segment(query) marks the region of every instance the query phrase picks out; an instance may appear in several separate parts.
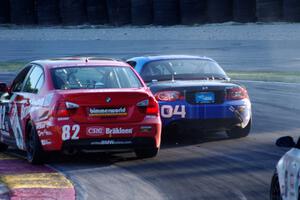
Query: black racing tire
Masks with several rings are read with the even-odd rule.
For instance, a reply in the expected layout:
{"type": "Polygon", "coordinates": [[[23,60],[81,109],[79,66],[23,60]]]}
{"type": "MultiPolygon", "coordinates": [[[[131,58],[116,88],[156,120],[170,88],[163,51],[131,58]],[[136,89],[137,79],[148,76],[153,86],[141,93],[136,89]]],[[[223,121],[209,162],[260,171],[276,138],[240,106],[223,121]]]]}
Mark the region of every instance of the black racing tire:
{"type": "Polygon", "coordinates": [[[206,0],[180,0],[180,9],[181,19],[181,23],[187,25],[198,24],[202,24],[206,22],[206,0]]]}
{"type": "Polygon", "coordinates": [[[86,0],[86,7],[87,13],[88,23],[97,25],[106,24],[108,23],[108,19],[107,6],[106,0],[86,0]]]}
{"type": "Polygon", "coordinates": [[[148,25],[153,23],[153,1],[151,0],[131,0],[131,16],[132,24],[135,25],[148,25]]]}
{"type": "Polygon", "coordinates": [[[10,18],[10,5],[9,7],[10,3],[9,0],[1,0],[0,3],[0,24],[8,23],[10,18]]]}
{"type": "Polygon", "coordinates": [[[31,25],[36,23],[35,6],[35,1],[33,0],[10,0],[10,12],[11,22],[12,24],[23,25],[31,25]]]}
{"type": "Polygon", "coordinates": [[[0,142],[0,152],[6,151],[8,149],[8,145],[4,144],[5,143],[0,142]]]}
{"type": "Polygon", "coordinates": [[[237,127],[235,127],[230,130],[226,131],[227,134],[229,138],[233,138],[231,139],[238,138],[247,137],[249,134],[251,130],[252,124],[252,119],[250,119],[250,120],[245,128],[237,127]]]}
{"type": "Polygon", "coordinates": [[[59,10],[59,0],[36,0],[36,6],[37,18],[38,24],[45,25],[55,25],[60,24],[61,20],[60,21],[59,10]]]}
{"type": "Polygon", "coordinates": [[[114,26],[120,26],[128,24],[132,23],[131,22],[131,0],[107,0],[107,7],[109,19],[110,24],[114,26]]]}
{"type": "Polygon", "coordinates": [[[283,3],[283,17],[285,21],[292,22],[300,22],[300,1],[298,0],[284,0],[283,3]]]}
{"type": "Polygon", "coordinates": [[[29,124],[26,142],[27,155],[27,159],[29,163],[36,165],[43,164],[44,160],[44,153],[36,130],[34,126],[30,125],[29,124]]]}
{"type": "Polygon", "coordinates": [[[282,200],[281,196],[280,189],[279,181],[277,172],[275,172],[272,178],[270,190],[270,200],[282,200]]]}
{"type": "Polygon", "coordinates": [[[232,0],[221,0],[223,1],[217,0],[208,0],[207,3],[207,13],[208,21],[212,23],[221,23],[225,22],[233,20],[232,19],[232,0]]]}
{"type": "Polygon", "coordinates": [[[256,20],[256,0],[233,0],[233,20],[237,22],[245,23],[246,22],[255,22],[256,20]]]}
{"type": "Polygon", "coordinates": [[[257,0],[256,10],[257,20],[262,22],[266,22],[281,21],[282,19],[282,0],[257,0]]]}
{"type": "Polygon", "coordinates": [[[135,153],[137,157],[137,158],[142,159],[147,158],[151,158],[157,156],[157,155],[159,151],[159,149],[155,147],[155,148],[136,149],[135,152],[135,153]]]}
{"type": "Polygon", "coordinates": [[[154,11],[153,17],[154,17],[153,21],[155,25],[164,25],[162,26],[174,25],[178,24],[180,20],[179,5],[179,0],[153,0],[153,13],[154,11]]]}
{"type": "Polygon", "coordinates": [[[86,11],[85,0],[64,0],[60,1],[60,14],[62,22],[65,25],[77,25],[84,24],[87,20],[86,11]]]}

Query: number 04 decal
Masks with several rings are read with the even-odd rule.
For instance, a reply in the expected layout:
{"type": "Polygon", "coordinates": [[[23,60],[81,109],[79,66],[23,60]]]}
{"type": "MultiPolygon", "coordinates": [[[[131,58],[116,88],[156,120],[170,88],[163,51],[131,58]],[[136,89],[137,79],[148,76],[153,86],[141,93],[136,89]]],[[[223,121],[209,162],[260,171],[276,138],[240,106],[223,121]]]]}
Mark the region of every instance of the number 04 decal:
{"type": "Polygon", "coordinates": [[[72,139],[73,140],[78,140],[79,138],[78,134],[80,130],[80,126],[78,125],[74,125],[72,126],[68,125],[64,125],[62,128],[62,140],[64,141],[72,139]]]}
{"type": "Polygon", "coordinates": [[[176,105],[174,109],[173,108],[171,105],[165,105],[161,106],[161,116],[164,118],[171,118],[176,115],[181,116],[181,118],[185,118],[186,114],[186,110],[184,105],[176,105]]]}

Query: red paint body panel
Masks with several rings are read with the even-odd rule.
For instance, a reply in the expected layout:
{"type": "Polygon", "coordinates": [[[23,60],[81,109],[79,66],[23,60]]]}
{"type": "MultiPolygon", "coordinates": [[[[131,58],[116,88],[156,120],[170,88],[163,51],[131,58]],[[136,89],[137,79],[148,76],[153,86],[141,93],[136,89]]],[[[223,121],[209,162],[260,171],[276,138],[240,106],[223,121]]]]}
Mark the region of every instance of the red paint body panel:
{"type": "MultiPolygon", "coordinates": [[[[0,136],[1,142],[9,144],[15,143],[19,149],[26,150],[26,143],[27,129],[29,122],[35,127],[43,148],[46,151],[53,151],[62,150],[63,144],[67,141],[73,141],[77,143],[82,140],[89,141],[124,139],[148,138],[153,139],[156,148],[160,148],[161,128],[161,122],[158,109],[156,114],[149,115],[140,107],[136,105],[145,100],[158,105],[150,90],[146,86],[138,74],[127,63],[111,60],[99,60],[80,58],[71,58],[67,59],[49,60],[36,61],[31,63],[32,67],[26,76],[25,83],[35,67],[43,69],[44,83],[38,93],[34,93],[21,91],[14,92],[18,78],[13,82],[10,94],[8,94],[7,101],[0,103],[2,116],[0,119],[0,136]],[[118,67],[130,68],[141,83],[141,87],[137,88],[99,89],[84,89],[56,90],[52,78],[52,70],[56,69],[74,67],[89,67],[93,66],[118,67]],[[70,109],[65,107],[67,103],[72,103],[79,107],[70,109]],[[112,100],[106,103],[108,97],[112,100]],[[143,131],[146,127],[148,131],[143,131]]],[[[21,74],[28,69],[25,67],[21,74]]],[[[27,86],[23,86],[23,90],[27,86]]]]}

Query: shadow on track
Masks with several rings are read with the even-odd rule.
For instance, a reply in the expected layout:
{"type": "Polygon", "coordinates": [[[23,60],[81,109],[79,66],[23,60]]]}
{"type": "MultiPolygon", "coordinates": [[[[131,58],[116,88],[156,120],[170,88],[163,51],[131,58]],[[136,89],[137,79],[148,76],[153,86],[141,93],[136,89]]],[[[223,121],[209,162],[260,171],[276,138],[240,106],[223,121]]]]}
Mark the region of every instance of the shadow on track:
{"type": "MultiPolygon", "coordinates": [[[[66,155],[59,152],[52,153],[46,154],[46,164],[53,164],[55,165],[60,164],[76,166],[80,169],[83,169],[85,165],[88,170],[94,165],[98,167],[112,165],[119,162],[134,160],[138,160],[134,153],[130,152],[118,153],[89,153],[79,152],[74,155],[66,155]]],[[[183,135],[172,135],[172,133],[164,134],[162,138],[161,150],[173,148],[185,147],[186,146],[198,145],[211,142],[215,142],[229,140],[234,140],[227,137],[225,133],[221,132],[216,133],[206,132],[189,132],[183,135]]],[[[26,159],[26,153],[15,149],[9,149],[6,153],[16,155],[19,157],[26,159]]]]}

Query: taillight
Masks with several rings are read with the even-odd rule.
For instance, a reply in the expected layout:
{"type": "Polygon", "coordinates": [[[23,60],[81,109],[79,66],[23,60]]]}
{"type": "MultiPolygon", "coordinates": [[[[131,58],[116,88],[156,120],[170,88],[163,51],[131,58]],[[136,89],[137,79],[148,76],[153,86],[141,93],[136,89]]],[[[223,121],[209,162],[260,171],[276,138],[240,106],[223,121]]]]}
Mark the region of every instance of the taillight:
{"type": "Polygon", "coordinates": [[[137,103],[137,107],[139,108],[141,112],[145,113],[147,115],[153,115],[158,116],[159,114],[159,106],[157,101],[153,98],[149,98],[149,99],[141,101],[142,102],[137,103]]]}
{"type": "Polygon", "coordinates": [[[179,100],[183,98],[181,95],[182,94],[178,91],[160,91],[155,94],[155,98],[159,101],[165,101],[170,102],[179,100]]]}
{"type": "Polygon", "coordinates": [[[69,117],[70,113],[70,112],[75,111],[79,108],[79,105],[75,104],[76,103],[68,102],[67,102],[62,101],[58,102],[56,107],[54,111],[54,117],[69,117]]]}
{"type": "Polygon", "coordinates": [[[226,99],[229,100],[238,100],[245,99],[249,98],[247,90],[241,87],[235,87],[227,89],[226,94],[226,99]]]}
{"type": "Polygon", "coordinates": [[[66,104],[65,102],[58,102],[56,106],[56,109],[54,111],[54,117],[69,117],[69,113],[67,109],[66,104]]]}

